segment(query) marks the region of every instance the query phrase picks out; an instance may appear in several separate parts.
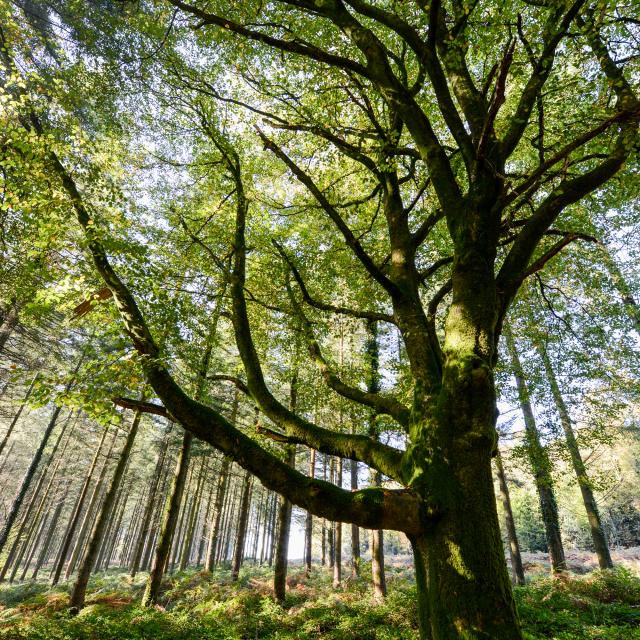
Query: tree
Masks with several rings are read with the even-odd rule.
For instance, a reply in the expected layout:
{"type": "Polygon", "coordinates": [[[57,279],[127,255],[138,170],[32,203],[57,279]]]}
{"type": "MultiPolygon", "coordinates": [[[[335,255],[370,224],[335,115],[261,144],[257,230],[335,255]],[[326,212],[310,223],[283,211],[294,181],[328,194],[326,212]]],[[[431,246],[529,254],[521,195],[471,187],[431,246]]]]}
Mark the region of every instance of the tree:
{"type": "MultiPolygon", "coordinates": [[[[571,206],[608,183],[631,158],[636,144],[640,107],[631,76],[637,63],[620,55],[630,28],[609,3],[565,2],[466,3],[462,2],[371,3],[361,0],[281,0],[271,3],[209,3],[205,6],[170,0],[184,20],[171,34],[171,44],[195,30],[196,45],[205,52],[214,50],[252,76],[283,67],[286,72],[256,79],[250,99],[223,91],[184,58],[176,65],[180,47],[166,54],[166,77],[184,109],[201,124],[200,144],[208,144],[235,206],[230,271],[231,320],[249,395],[275,427],[275,437],[365,464],[396,482],[401,489],[368,488],[351,492],[301,474],[230,423],[221,412],[192,398],[163,358],[144,296],[127,284],[109,254],[109,225],[94,216],[90,192],[68,158],[51,149],[48,161],[73,206],[94,266],[113,296],[124,330],[136,349],[147,380],[163,405],[138,407],[169,415],[191,434],[213,445],[273,490],[316,515],[369,528],[405,531],[414,551],[422,638],[521,638],[521,634],[502,551],[491,471],[497,443],[494,375],[503,323],[522,283],[580,236],[569,229],[571,206]],[[314,312],[335,313],[395,325],[402,336],[411,382],[410,406],[390,392],[371,393],[335,374],[317,339],[309,339],[309,350],[329,388],[348,400],[390,417],[408,440],[404,451],[360,433],[346,434],[314,424],[300,412],[291,411],[273,394],[255,341],[256,321],[248,311],[254,262],[277,258],[263,237],[280,240],[278,227],[258,224],[263,212],[250,179],[280,166],[299,183],[293,205],[313,210],[311,232],[300,241],[292,231],[277,254],[296,282],[295,300],[314,312]],[[269,121],[269,131],[256,131],[271,159],[260,169],[257,149],[212,132],[207,118],[217,100],[246,109],[269,121]],[[307,281],[313,255],[349,251],[347,304],[327,303],[307,281]],[[309,142],[332,161],[307,162],[309,142]]],[[[292,313],[293,302],[264,285],[280,304],[262,317],[277,325],[277,313],[292,313]]],[[[36,112],[24,125],[33,133],[45,132],[36,112]]],[[[162,19],[166,4],[148,7],[162,19]]],[[[212,260],[223,270],[222,255],[211,251],[212,260]]]]}

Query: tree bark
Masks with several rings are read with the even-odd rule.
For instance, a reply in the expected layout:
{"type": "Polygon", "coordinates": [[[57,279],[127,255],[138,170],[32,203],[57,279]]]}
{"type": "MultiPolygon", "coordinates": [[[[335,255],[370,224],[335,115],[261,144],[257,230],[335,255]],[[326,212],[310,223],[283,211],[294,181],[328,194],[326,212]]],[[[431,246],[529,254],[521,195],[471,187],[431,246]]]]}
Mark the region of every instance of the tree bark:
{"type": "Polygon", "coordinates": [[[498,451],[495,458],[500,493],[503,505],[505,526],[509,548],[513,582],[518,585],[525,585],[525,577],[517,534],[510,499],[506,476],[504,469],[500,452],[498,451]]]}
{"type": "Polygon", "coordinates": [[[529,393],[526,383],[522,366],[516,348],[515,342],[509,328],[505,327],[504,333],[517,385],[518,393],[525,424],[525,430],[527,442],[527,452],[537,487],[547,543],[551,559],[552,569],[554,573],[565,571],[567,567],[562,541],[557,507],[550,470],[551,464],[546,450],[541,443],[529,397],[529,393]]]}
{"type": "Polygon", "coordinates": [[[22,401],[0,443],[0,454],[1,456],[11,435],[25,407],[39,376],[37,373],[32,380],[22,401]]]}
{"type": "Polygon", "coordinates": [[[142,600],[142,606],[153,606],[157,601],[162,580],[171,548],[171,544],[177,521],[188,469],[190,451],[193,438],[191,432],[185,431],[183,436],[181,449],[177,461],[176,468],[166,504],[158,541],[156,545],[153,562],[142,600]]]}
{"type": "Polygon", "coordinates": [[[539,343],[536,343],[536,348],[542,360],[564,433],[567,446],[578,482],[589,523],[591,535],[598,560],[601,569],[611,569],[613,565],[608,545],[601,521],[599,511],[590,480],[574,432],[571,418],[545,347],[539,343]]]}
{"type": "MultiPolygon", "coordinates": [[[[313,517],[311,513],[307,512],[305,523],[305,571],[308,578],[310,576],[312,567],[313,529],[313,517]]],[[[309,453],[309,467],[308,474],[310,478],[315,478],[315,471],[316,451],[312,448],[309,453]]]]}
{"type": "Polygon", "coordinates": [[[244,551],[249,513],[251,486],[252,477],[246,470],[243,477],[242,492],[239,510],[239,517],[232,565],[231,576],[232,581],[237,581],[242,563],[244,551]]]}
{"type": "Polygon", "coordinates": [[[20,485],[12,502],[2,529],[0,532],[0,553],[2,552],[9,536],[10,531],[17,517],[25,497],[29,489],[52,432],[56,424],[62,408],[61,406],[56,406],[46,427],[36,451],[33,456],[20,485]]]}
{"type": "Polygon", "coordinates": [[[69,609],[70,613],[77,613],[83,607],[89,578],[100,549],[105,531],[112,512],[113,507],[130,455],[138,430],[141,418],[141,414],[138,410],[135,414],[124,445],[120,455],[99,514],[94,526],[84,558],[80,565],[77,577],[70,596],[69,609]]]}

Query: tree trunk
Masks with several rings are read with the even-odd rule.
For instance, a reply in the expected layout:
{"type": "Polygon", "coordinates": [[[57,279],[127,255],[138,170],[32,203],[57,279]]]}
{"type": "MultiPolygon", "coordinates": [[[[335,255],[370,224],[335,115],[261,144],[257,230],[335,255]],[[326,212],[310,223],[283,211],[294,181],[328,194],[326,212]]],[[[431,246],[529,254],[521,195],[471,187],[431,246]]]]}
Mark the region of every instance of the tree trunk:
{"type": "MultiPolygon", "coordinates": [[[[355,576],[360,576],[360,538],[359,527],[352,523],[351,528],[352,565],[352,571],[355,576]]],[[[351,490],[354,491],[358,489],[358,462],[353,460],[350,463],[350,468],[351,490]]]]}
{"type": "MultiPolygon", "coordinates": [[[[308,578],[310,576],[312,567],[313,517],[311,513],[307,512],[305,524],[305,571],[308,578]]],[[[316,453],[315,449],[310,449],[309,467],[308,476],[315,479],[315,469],[316,453]]]]}
{"type": "Polygon", "coordinates": [[[553,489],[553,483],[550,471],[551,465],[547,452],[541,443],[529,397],[529,392],[525,381],[524,372],[518,355],[513,337],[509,329],[505,327],[504,334],[509,351],[516,380],[521,407],[524,417],[528,456],[533,472],[538,492],[545,533],[550,555],[553,573],[557,573],[566,570],[566,561],[562,542],[556,501],[553,489]]]}
{"type": "Polygon", "coordinates": [[[11,435],[25,407],[34,387],[39,375],[37,373],[32,380],[22,401],[0,443],[0,455],[2,454],[11,435]]]}
{"type": "Polygon", "coordinates": [[[110,518],[119,487],[137,434],[141,418],[141,414],[138,410],[134,416],[128,435],[121,453],[99,514],[94,526],[85,556],[79,568],[78,575],[72,591],[69,604],[71,613],[76,613],[83,607],[89,578],[100,549],[106,527],[110,518]]]}
{"type": "Polygon", "coordinates": [[[0,554],[6,543],[11,529],[16,519],[25,497],[28,491],[52,432],[56,424],[62,408],[61,406],[56,406],[46,427],[41,439],[38,447],[31,460],[30,464],[16,493],[11,505],[2,529],[0,532],[0,554]]]}
{"type": "Polygon", "coordinates": [[[52,568],[51,583],[54,586],[58,583],[62,569],[76,529],[79,523],[81,514],[91,481],[94,472],[108,432],[108,428],[104,428],[103,432],[94,456],[84,479],[83,484],[70,517],[66,530],[63,535],[61,546],[58,552],[58,557],[52,568]]]}
{"type": "MultiPolygon", "coordinates": [[[[333,588],[336,589],[341,586],[342,578],[342,523],[338,521],[335,523],[334,544],[334,555],[333,578],[333,588]]],[[[342,485],[342,477],[343,463],[342,458],[338,458],[336,466],[336,485],[340,488],[342,485]]]]}
{"type": "Polygon", "coordinates": [[[572,463],[578,482],[587,514],[592,538],[600,569],[611,569],[613,565],[608,545],[601,521],[597,504],[588,475],[573,429],[571,418],[558,384],[557,379],[546,350],[539,342],[536,347],[543,362],[546,374],[561,422],[572,463]]]}
{"type": "Polygon", "coordinates": [[[231,577],[232,581],[237,581],[238,579],[243,557],[246,535],[249,512],[250,501],[251,483],[252,478],[249,472],[245,471],[243,479],[243,484],[239,515],[238,528],[236,534],[236,540],[233,559],[231,577]]]}
{"type": "MultiPolygon", "coordinates": [[[[372,530],[370,536],[373,595],[374,599],[380,601],[384,599],[387,593],[384,560],[384,530],[372,530]]],[[[380,391],[379,359],[378,330],[376,321],[368,321],[367,326],[368,339],[366,345],[366,350],[369,363],[369,374],[367,384],[367,388],[370,393],[376,393],[380,391]]],[[[373,438],[378,439],[378,433],[375,414],[371,414],[369,418],[369,435],[373,438]]],[[[372,487],[381,487],[381,473],[372,469],[370,475],[370,482],[372,487]]]]}
{"type": "MultiPolygon", "coordinates": [[[[288,553],[290,533],[292,506],[291,502],[280,495],[279,499],[278,518],[278,530],[275,554],[274,581],[274,593],[275,599],[279,602],[283,602],[286,595],[286,581],[288,566],[288,553]]],[[[295,466],[295,459],[296,449],[295,445],[287,445],[287,461],[290,466],[295,466]]]]}
{"type": "Polygon", "coordinates": [[[193,435],[185,430],[173,480],[168,496],[158,541],[155,550],[153,563],[142,600],[142,606],[151,606],[156,603],[169,554],[171,550],[171,543],[177,522],[188,469],[189,456],[193,435]]]}
{"type": "Polygon", "coordinates": [[[2,353],[8,340],[9,339],[18,323],[19,317],[19,313],[24,303],[20,302],[15,299],[13,299],[10,304],[9,308],[2,319],[0,326],[0,353],[2,353]]]}
{"type": "Polygon", "coordinates": [[[516,530],[510,499],[509,491],[500,453],[499,450],[495,458],[501,498],[503,503],[505,526],[509,546],[509,550],[512,572],[512,576],[514,584],[521,585],[525,585],[525,575],[516,530]]]}
{"type": "Polygon", "coordinates": [[[132,560],[131,573],[131,578],[134,578],[139,569],[145,544],[149,536],[152,521],[152,517],[165,460],[165,456],[169,445],[168,437],[169,433],[166,436],[161,442],[156,463],[152,477],[152,482],[143,515],[140,529],[138,533],[132,560]]]}

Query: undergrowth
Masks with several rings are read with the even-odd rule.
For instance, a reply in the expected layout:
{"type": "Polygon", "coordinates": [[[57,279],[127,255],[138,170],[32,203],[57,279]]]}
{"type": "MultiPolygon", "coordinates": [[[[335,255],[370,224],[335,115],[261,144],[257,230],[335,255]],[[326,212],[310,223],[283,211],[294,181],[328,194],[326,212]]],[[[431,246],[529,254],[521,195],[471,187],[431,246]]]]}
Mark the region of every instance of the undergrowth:
{"type": "MultiPolygon", "coordinates": [[[[371,601],[367,580],[349,578],[341,591],[332,591],[330,575],[317,569],[309,579],[293,571],[287,598],[283,606],[276,604],[270,596],[270,574],[266,569],[250,568],[243,572],[238,583],[230,583],[229,571],[218,571],[213,574],[191,573],[176,574],[165,582],[160,604],[156,608],[142,609],[139,604],[145,576],[139,576],[133,581],[123,574],[109,574],[92,579],[86,608],[75,618],[66,613],[68,588],[65,584],[53,590],[43,583],[0,586],[0,640],[247,640],[261,638],[288,640],[407,640],[417,638],[417,620],[415,608],[415,587],[408,570],[396,569],[389,573],[389,597],[382,604],[371,601]]],[[[539,578],[514,591],[527,640],[640,640],[640,579],[623,568],[584,576],[567,576],[559,579],[539,578]]]]}

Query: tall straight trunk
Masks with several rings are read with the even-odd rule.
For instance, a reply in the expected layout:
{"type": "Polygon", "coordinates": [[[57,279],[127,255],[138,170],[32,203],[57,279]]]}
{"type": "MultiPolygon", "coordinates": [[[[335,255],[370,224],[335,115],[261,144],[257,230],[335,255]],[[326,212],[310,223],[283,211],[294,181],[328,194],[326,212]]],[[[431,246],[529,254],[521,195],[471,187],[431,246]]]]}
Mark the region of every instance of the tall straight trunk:
{"type": "MultiPolygon", "coordinates": [[[[334,547],[335,547],[334,556],[333,579],[333,588],[336,589],[341,586],[342,578],[342,522],[335,522],[334,547]]],[[[336,466],[336,485],[341,488],[342,486],[342,479],[343,463],[342,458],[338,458],[336,466]]]]}
{"type": "Polygon", "coordinates": [[[153,606],[157,601],[162,580],[171,548],[171,543],[178,519],[179,512],[188,469],[190,451],[193,438],[191,432],[185,431],[180,452],[177,461],[176,468],[166,505],[158,541],[155,550],[153,563],[142,600],[142,606],[153,606]]]}
{"type": "Polygon", "coordinates": [[[59,446],[65,433],[71,414],[62,427],[46,463],[43,467],[26,509],[23,515],[7,558],[0,574],[0,581],[4,580],[6,573],[15,558],[15,566],[10,579],[12,582],[34,529],[39,521],[59,467],[70,439],[71,433],[67,437],[62,453],[51,473],[48,484],[42,494],[41,490],[48,475],[48,469],[56,455],[59,446]],[[28,527],[25,543],[20,547],[24,531],[28,527]]]}
{"type": "MultiPolygon", "coordinates": [[[[387,593],[384,557],[384,533],[382,529],[370,531],[370,538],[373,595],[375,600],[381,600],[385,598],[387,593]]],[[[366,345],[366,349],[369,367],[369,375],[367,383],[367,390],[371,393],[378,393],[380,389],[379,358],[378,331],[377,321],[368,321],[367,326],[368,339],[366,345]]],[[[378,432],[375,415],[371,414],[369,418],[369,436],[378,440],[378,432]]],[[[370,475],[370,484],[374,487],[381,487],[381,473],[372,469],[370,475]]]]}
{"type": "Polygon", "coordinates": [[[601,521],[597,504],[589,477],[573,430],[573,426],[569,411],[563,397],[554,371],[545,347],[537,342],[536,347],[542,360],[564,433],[567,446],[578,482],[589,523],[591,535],[600,568],[609,570],[613,565],[608,545],[601,521]]]}
{"type": "Polygon", "coordinates": [[[93,524],[98,512],[103,496],[103,489],[107,476],[111,460],[112,453],[118,439],[118,432],[116,431],[110,445],[98,474],[97,480],[95,484],[80,526],[79,532],[69,558],[64,577],[65,581],[69,580],[83,552],[90,535],[93,524]]]}
{"type": "Polygon", "coordinates": [[[17,300],[13,299],[1,322],[0,323],[0,354],[4,351],[6,343],[14,331],[18,323],[20,311],[24,303],[17,300]]]}
{"type": "Polygon", "coordinates": [[[185,570],[190,560],[193,543],[194,534],[198,516],[200,509],[201,497],[204,484],[205,471],[206,469],[204,456],[202,457],[192,508],[187,521],[184,542],[180,562],[180,571],[185,570]]]}
{"type": "Polygon", "coordinates": [[[58,583],[61,573],[63,567],[77,527],[80,523],[80,519],[91,482],[92,477],[96,467],[108,432],[108,428],[104,428],[103,432],[97,448],[91,463],[85,475],[84,481],[69,520],[67,528],[63,535],[62,543],[58,553],[58,557],[52,569],[51,582],[54,586],[58,583]]]}
{"type": "Polygon", "coordinates": [[[495,458],[499,487],[504,513],[505,526],[509,548],[513,582],[518,585],[525,585],[525,577],[517,534],[511,504],[507,481],[500,452],[498,451],[495,458]]]}
{"type": "Polygon", "coordinates": [[[11,504],[7,516],[0,534],[0,553],[2,552],[9,536],[10,531],[17,517],[26,495],[30,487],[50,437],[55,427],[62,408],[61,406],[56,406],[41,438],[38,448],[34,454],[11,504]]]}
{"type": "Polygon", "coordinates": [[[527,443],[527,452],[534,476],[538,493],[546,539],[549,550],[553,573],[565,571],[567,567],[562,541],[557,507],[550,470],[551,464],[546,450],[541,443],[532,408],[523,369],[516,348],[515,342],[509,328],[505,327],[504,333],[516,381],[521,408],[524,418],[527,443]]]}
{"type": "Polygon", "coordinates": [[[57,504],[52,517],[48,525],[48,531],[45,537],[43,545],[40,552],[32,575],[30,580],[35,580],[40,570],[48,555],[54,536],[56,528],[69,491],[68,485],[62,495],[57,501],[57,504]]]}
{"type": "MultiPolygon", "coordinates": [[[[311,512],[307,512],[305,524],[305,569],[307,577],[311,574],[312,562],[313,517],[311,512]]],[[[309,467],[308,474],[310,478],[315,478],[315,469],[316,453],[315,449],[310,449],[309,467]]]]}
{"type": "Polygon", "coordinates": [[[152,482],[147,499],[145,509],[142,518],[141,526],[137,536],[132,559],[131,574],[131,578],[134,578],[139,569],[142,558],[144,547],[149,535],[152,522],[152,517],[165,460],[166,453],[169,445],[168,439],[169,437],[169,431],[161,442],[156,463],[151,480],[152,482]]]}
{"type": "Polygon", "coordinates": [[[94,526],[84,558],[80,565],[77,577],[70,598],[70,611],[76,613],[83,607],[89,578],[100,549],[105,531],[112,512],[114,504],[130,455],[139,427],[142,413],[136,411],[124,445],[120,455],[99,514],[94,526]]]}
{"type": "Polygon", "coordinates": [[[239,516],[233,560],[231,577],[232,581],[237,581],[243,558],[249,512],[251,485],[251,474],[246,470],[243,477],[242,489],[242,493],[239,511],[239,516]]]}
{"type": "MultiPolygon", "coordinates": [[[[359,527],[352,523],[351,528],[352,565],[352,569],[354,576],[360,576],[360,536],[359,527]]],[[[358,462],[353,460],[350,463],[350,468],[351,490],[355,492],[358,488],[358,462]]]]}
{"type": "Polygon", "coordinates": [[[15,427],[18,422],[31,394],[39,376],[38,372],[33,378],[24,396],[22,401],[0,443],[0,454],[1,456],[11,435],[15,427]]]}
{"type": "Polygon", "coordinates": [[[227,490],[231,463],[229,458],[225,456],[222,461],[216,491],[214,507],[214,519],[210,531],[208,540],[207,555],[205,567],[205,571],[212,571],[215,564],[216,554],[217,548],[219,544],[220,531],[223,512],[223,507],[227,490]]]}
{"type": "MultiPolygon", "coordinates": [[[[275,553],[274,578],[274,597],[279,602],[283,602],[286,594],[286,582],[288,566],[288,553],[291,523],[292,507],[292,503],[281,495],[279,499],[278,516],[278,529],[275,553]]],[[[296,445],[287,445],[286,456],[287,454],[287,463],[291,466],[295,465],[296,445]]]]}

